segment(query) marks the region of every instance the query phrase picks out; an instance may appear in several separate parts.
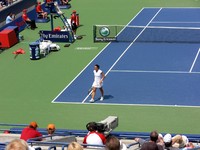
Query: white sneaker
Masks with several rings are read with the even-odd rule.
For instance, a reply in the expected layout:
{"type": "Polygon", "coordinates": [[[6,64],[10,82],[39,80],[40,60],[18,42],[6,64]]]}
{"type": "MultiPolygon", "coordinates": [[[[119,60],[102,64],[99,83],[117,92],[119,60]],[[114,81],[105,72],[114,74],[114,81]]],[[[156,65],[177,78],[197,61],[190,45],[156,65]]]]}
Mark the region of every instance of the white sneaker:
{"type": "Polygon", "coordinates": [[[90,103],[93,103],[94,101],[94,99],[89,100],[90,103]]]}
{"type": "Polygon", "coordinates": [[[100,101],[103,101],[104,99],[103,95],[102,97],[101,95],[100,101]]]}

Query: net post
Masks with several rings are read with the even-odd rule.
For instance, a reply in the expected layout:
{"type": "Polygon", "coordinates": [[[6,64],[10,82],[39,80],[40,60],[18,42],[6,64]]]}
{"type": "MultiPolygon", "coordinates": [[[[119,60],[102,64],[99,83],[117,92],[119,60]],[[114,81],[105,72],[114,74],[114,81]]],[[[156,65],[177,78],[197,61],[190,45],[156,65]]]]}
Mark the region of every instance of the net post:
{"type": "Polygon", "coordinates": [[[96,25],[93,25],[93,41],[95,44],[96,40],[95,42],[96,36],[96,25]]]}

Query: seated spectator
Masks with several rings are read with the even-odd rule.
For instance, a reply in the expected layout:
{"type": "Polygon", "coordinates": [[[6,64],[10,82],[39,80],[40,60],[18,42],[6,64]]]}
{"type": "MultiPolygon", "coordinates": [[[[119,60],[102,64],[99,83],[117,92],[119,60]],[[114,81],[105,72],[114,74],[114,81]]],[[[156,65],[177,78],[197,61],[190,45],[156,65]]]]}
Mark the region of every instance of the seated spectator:
{"type": "Polygon", "coordinates": [[[171,134],[166,134],[163,139],[165,147],[164,150],[179,150],[179,148],[176,148],[172,147],[172,138],[171,134]]]}
{"type": "Polygon", "coordinates": [[[41,2],[37,2],[36,11],[37,14],[43,16],[41,17],[46,19],[48,14],[46,13],[48,12],[44,12],[41,6],[41,2]]]}
{"type": "Polygon", "coordinates": [[[5,150],[29,150],[29,148],[27,142],[23,141],[25,140],[16,139],[14,140],[13,140],[6,146],[5,150]]]}
{"type": "MultiPolygon", "coordinates": [[[[37,128],[38,126],[36,122],[31,122],[29,126],[23,129],[21,134],[20,139],[22,139],[26,141],[29,139],[33,138],[42,137],[42,134],[41,133],[37,131],[37,128]]],[[[38,141],[42,140],[42,138],[37,140],[40,140],[38,141]]]]}
{"type": "Polygon", "coordinates": [[[71,142],[68,146],[67,150],[83,150],[83,148],[79,143],[75,142],[71,142]]]}
{"type": "Polygon", "coordinates": [[[158,145],[158,149],[161,150],[163,150],[164,142],[163,144],[162,138],[159,138],[159,133],[158,135],[157,131],[152,131],[150,134],[150,140],[148,141],[145,140],[140,138],[135,138],[135,141],[140,143],[140,145],[142,145],[149,142],[153,142],[157,144],[158,145]]]}
{"type": "Polygon", "coordinates": [[[0,11],[3,7],[3,4],[0,0],[0,11]]]}
{"type": "Polygon", "coordinates": [[[69,1],[67,0],[61,0],[61,4],[64,5],[69,5],[69,1]]]}
{"type": "Polygon", "coordinates": [[[11,13],[9,13],[6,18],[6,24],[10,23],[11,22],[15,19],[15,15],[11,13]]]}
{"type": "Polygon", "coordinates": [[[1,0],[1,3],[2,7],[5,6],[7,6],[7,1],[5,0],[1,0]]]}
{"type": "Polygon", "coordinates": [[[106,150],[127,150],[127,148],[125,144],[121,143],[119,139],[117,137],[113,136],[109,136],[106,140],[105,147],[106,150]]]}
{"type": "Polygon", "coordinates": [[[100,145],[104,145],[106,141],[106,139],[104,135],[104,134],[101,133],[97,131],[97,124],[95,122],[91,122],[87,124],[86,127],[89,132],[88,133],[88,134],[84,137],[83,144],[87,144],[100,145]]]}
{"type": "Polygon", "coordinates": [[[13,0],[7,0],[7,5],[9,6],[13,4],[13,0]]]}
{"type": "Polygon", "coordinates": [[[190,148],[194,148],[194,145],[190,142],[189,142],[188,138],[184,135],[175,135],[172,139],[172,145],[173,147],[182,148],[188,147],[188,148],[192,147],[190,148]]]}
{"type": "Polygon", "coordinates": [[[149,142],[151,141],[144,143],[141,148],[141,150],[159,150],[158,145],[154,142],[149,142]]]}
{"type": "Polygon", "coordinates": [[[50,3],[54,2],[54,0],[46,0],[46,3],[50,3]]]}
{"type": "Polygon", "coordinates": [[[54,124],[48,124],[47,129],[48,135],[52,135],[55,131],[55,129],[56,129],[54,124]]]}
{"type": "Polygon", "coordinates": [[[35,20],[31,20],[28,16],[27,14],[27,10],[25,8],[23,11],[22,18],[26,23],[30,25],[32,30],[35,30],[33,29],[37,28],[35,22],[35,20]]]}

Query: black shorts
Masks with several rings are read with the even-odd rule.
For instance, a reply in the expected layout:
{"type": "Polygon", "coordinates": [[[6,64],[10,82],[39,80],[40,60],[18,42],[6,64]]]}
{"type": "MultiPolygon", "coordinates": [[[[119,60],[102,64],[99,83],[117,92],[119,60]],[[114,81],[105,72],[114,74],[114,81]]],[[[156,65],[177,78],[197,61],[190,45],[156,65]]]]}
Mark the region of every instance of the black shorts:
{"type": "Polygon", "coordinates": [[[77,27],[76,23],[72,23],[71,27],[72,25],[72,29],[73,31],[77,29],[77,27]]]}

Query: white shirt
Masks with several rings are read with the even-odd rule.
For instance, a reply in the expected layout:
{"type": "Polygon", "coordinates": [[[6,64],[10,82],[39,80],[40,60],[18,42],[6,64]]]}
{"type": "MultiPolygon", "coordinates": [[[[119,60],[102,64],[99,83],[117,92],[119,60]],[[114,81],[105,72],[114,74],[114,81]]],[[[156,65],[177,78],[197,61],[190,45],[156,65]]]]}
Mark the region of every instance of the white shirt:
{"type": "Polygon", "coordinates": [[[93,87],[100,88],[102,87],[102,84],[100,84],[101,78],[102,70],[99,69],[98,71],[94,70],[93,72],[94,74],[94,78],[93,87]]]}
{"type": "Polygon", "coordinates": [[[99,69],[98,71],[94,70],[93,73],[94,71],[94,81],[96,82],[100,82],[101,78],[102,70],[99,69]]]}

